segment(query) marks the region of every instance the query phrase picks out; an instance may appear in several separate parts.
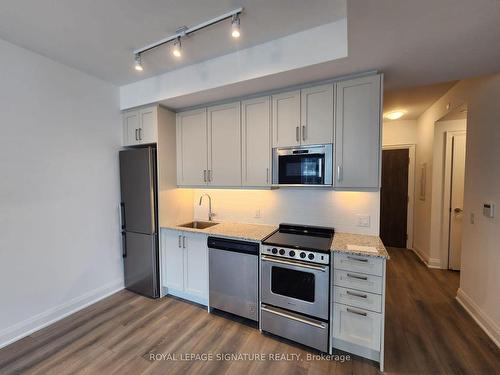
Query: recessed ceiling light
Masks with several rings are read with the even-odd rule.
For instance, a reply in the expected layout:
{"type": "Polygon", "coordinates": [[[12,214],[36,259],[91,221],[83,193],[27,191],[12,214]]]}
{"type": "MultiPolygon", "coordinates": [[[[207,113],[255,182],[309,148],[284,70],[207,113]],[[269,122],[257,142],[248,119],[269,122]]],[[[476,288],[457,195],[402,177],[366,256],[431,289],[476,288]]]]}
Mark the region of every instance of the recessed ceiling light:
{"type": "Polygon", "coordinates": [[[405,115],[405,111],[399,110],[395,111],[393,111],[385,114],[384,117],[390,120],[395,120],[399,119],[405,115]]]}
{"type": "Polygon", "coordinates": [[[175,41],[173,45],[172,52],[173,55],[178,58],[181,57],[181,47],[182,49],[181,43],[181,39],[179,36],[175,41]]]}
{"type": "Polygon", "coordinates": [[[135,60],[134,67],[136,71],[143,71],[143,67],[141,61],[141,56],[138,54],[136,54],[134,60],[135,60]]]}
{"type": "Polygon", "coordinates": [[[241,34],[240,31],[240,21],[239,14],[235,14],[232,19],[231,26],[232,33],[231,34],[233,38],[239,38],[241,34]]]}

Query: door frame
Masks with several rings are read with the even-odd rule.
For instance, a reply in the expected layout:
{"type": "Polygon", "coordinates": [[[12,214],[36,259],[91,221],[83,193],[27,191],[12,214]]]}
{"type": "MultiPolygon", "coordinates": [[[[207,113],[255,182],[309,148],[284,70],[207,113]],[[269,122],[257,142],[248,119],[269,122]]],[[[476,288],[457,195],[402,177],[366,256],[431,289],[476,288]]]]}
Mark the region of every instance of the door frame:
{"type": "Polygon", "coordinates": [[[406,248],[413,249],[414,223],[414,210],[415,188],[415,172],[416,150],[416,144],[392,144],[390,145],[383,145],[382,150],[404,149],[408,149],[409,158],[408,179],[408,195],[407,218],[407,235],[406,248]]]}
{"type": "Polygon", "coordinates": [[[441,243],[446,255],[446,265],[445,269],[449,269],[449,261],[450,251],[449,246],[450,224],[450,214],[451,184],[452,152],[453,137],[457,135],[463,135],[467,136],[467,132],[463,130],[456,130],[452,131],[446,131],[445,134],[444,160],[443,189],[442,221],[441,243]]]}

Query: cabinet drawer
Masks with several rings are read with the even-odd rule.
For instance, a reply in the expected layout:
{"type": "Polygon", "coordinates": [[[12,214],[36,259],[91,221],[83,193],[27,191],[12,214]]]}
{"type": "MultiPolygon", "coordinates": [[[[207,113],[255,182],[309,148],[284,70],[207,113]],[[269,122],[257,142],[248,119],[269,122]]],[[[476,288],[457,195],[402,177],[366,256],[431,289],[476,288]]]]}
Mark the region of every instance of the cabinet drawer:
{"type": "Polygon", "coordinates": [[[337,286],[334,286],[334,302],[361,308],[369,310],[376,312],[381,312],[382,303],[382,299],[381,295],[337,286]]]}
{"type": "Polygon", "coordinates": [[[383,293],[382,292],[382,277],[371,275],[337,269],[334,269],[334,285],[356,290],[379,294],[383,293]]]}
{"type": "Polygon", "coordinates": [[[334,268],[342,269],[343,270],[359,272],[378,276],[382,276],[383,270],[383,265],[384,259],[380,258],[352,254],[338,253],[334,253],[334,268]]]}
{"type": "Polygon", "coordinates": [[[362,309],[334,303],[333,310],[333,337],[348,342],[380,352],[381,336],[381,314],[362,309]]]}

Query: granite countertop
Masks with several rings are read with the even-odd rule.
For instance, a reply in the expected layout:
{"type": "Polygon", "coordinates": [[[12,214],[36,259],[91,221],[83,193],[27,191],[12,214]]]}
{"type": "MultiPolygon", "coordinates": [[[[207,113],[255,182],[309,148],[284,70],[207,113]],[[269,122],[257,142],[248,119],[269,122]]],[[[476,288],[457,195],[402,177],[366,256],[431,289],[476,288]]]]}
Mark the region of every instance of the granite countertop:
{"type": "Polygon", "coordinates": [[[221,222],[211,227],[204,229],[200,229],[180,227],[179,225],[174,225],[162,226],[162,228],[186,231],[187,232],[192,232],[238,239],[253,241],[260,241],[276,230],[278,227],[273,225],[249,224],[225,222],[221,222]]]}
{"type": "Polygon", "coordinates": [[[389,255],[379,236],[354,234],[346,233],[335,233],[331,247],[331,252],[339,252],[355,254],[389,259],[389,255]],[[362,247],[369,247],[374,248],[376,252],[368,251],[362,247]]]}

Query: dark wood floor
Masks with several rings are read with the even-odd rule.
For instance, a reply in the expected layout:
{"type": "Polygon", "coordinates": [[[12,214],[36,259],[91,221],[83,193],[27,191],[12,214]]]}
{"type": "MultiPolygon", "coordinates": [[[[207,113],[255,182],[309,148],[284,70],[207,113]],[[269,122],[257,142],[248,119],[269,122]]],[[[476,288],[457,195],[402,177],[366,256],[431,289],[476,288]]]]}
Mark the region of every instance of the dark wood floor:
{"type": "MultiPolygon", "coordinates": [[[[178,374],[193,373],[210,374],[377,374],[379,369],[376,363],[356,357],[342,363],[330,360],[307,360],[308,353],[313,353],[306,348],[259,333],[251,324],[219,314],[209,314],[202,307],[172,298],[151,300],[123,291],[0,350],[0,374],[28,373],[33,374],[178,374]],[[190,353],[219,355],[225,353],[262,354],[298,354],[300,359],[293,358],[289,361],[213,360],[189,360],[179,357],[190,353]],[[165,360],[150,360],[150,353],[169,355],[165,360]]],[[[500,374],[500,351],[454,299],[459,281],[459,274],[451,271],[427,269],[410,250],[389,249],[391,259],[388,263],[386,335],[386,374],[500,374]]]]}

